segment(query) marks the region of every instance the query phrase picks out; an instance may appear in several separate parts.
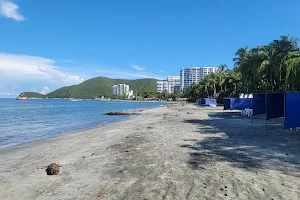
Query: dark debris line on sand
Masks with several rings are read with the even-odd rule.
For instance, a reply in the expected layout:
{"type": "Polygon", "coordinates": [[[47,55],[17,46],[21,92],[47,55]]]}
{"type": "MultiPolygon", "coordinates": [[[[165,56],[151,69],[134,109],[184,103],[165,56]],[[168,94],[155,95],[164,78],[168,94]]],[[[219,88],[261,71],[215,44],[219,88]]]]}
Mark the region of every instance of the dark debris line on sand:
{"type": "Polygon", "coordinates": [[[139,114],[141,113],[129,112],[107,112],[109,113],[105,113],[105,115],[132,115],[139,114]]]}

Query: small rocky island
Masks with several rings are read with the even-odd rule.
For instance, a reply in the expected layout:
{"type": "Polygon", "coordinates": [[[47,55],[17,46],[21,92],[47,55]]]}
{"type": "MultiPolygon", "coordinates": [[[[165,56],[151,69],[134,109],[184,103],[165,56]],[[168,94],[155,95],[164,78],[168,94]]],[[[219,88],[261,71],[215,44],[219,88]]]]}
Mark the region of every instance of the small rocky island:
{"type": "Polygon", "coordinates": [[[108,112],[104,114],[107,115],[111,115],[109,116],[120,115],[132,115],[139,114],[141,113],[131,112],[108,112]]]}

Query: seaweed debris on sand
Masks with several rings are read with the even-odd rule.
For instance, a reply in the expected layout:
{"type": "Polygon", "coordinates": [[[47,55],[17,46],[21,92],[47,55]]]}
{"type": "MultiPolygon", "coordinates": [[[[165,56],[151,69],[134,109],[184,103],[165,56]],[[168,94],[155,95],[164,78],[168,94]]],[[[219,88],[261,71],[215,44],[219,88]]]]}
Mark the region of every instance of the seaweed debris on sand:
{"type": "Polygon", "coordinates": [[[139,114],[141,113],[131,112],[109,112],[104,114],[109,115],[130,115],[139,114]]]}

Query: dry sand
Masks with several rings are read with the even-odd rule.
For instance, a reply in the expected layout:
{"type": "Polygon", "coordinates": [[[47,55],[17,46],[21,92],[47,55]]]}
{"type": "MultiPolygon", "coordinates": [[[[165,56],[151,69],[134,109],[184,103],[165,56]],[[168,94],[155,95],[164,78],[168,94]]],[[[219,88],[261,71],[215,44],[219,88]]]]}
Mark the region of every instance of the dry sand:
{"type": "Polygon", "coordinates": [[[252,120],[240,117],[231,113],[225,113],[219,108],[200,108],[188,104],[183,107],[177,106],[158,108],[144,111],[144,115],[120,122],[97,127],[84,131],[66,134],[56,137],[4,149],[0,149],[0,199],[38,199],[42,200],[63,199],[180,199],[300,199],[300,170],[299,166],[300,158],[300,132],[283,131],[279,120],[271,122],[267,135],[265,131],[265,120],[256,118],[252,129],[252,120]],[[46,176],[45,167],[55,161],[61,165],[60,175],[54,176],[46,176]],[[283,133],[286,139],[283,142],[283,133]]]}

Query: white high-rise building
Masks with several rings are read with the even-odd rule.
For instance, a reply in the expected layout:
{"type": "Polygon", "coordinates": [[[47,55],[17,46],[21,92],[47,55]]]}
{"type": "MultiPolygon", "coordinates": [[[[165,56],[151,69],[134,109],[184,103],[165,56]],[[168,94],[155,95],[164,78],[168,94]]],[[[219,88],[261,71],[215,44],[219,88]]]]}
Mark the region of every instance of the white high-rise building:
{"type": "Polygon", "coordinates": [[[216,72],[218,68],[216,67],[192,67],[190,68],[181,68],[180,71],[180,88],[181,92],[183,92],[184,88],[189,86],[193,84],[194,83],[198,83],[207,75],[211,73],[215,73],[216,72]]]}
{"type": "Polygon", "coordinates": [[[116,85],[112,86],[112,94],[115,95],[119,95],[124,96],[129,94],[129,85],[123,84],[118,84],[120,85],[116,85]]]}
{"type": "Polygon", "coordinates": [[[157,81],[157,92],[162,93],[165,89],[168,93],[172,94],[176,88],[176,87],[180,86],[180,76],[168,76],[167,80],[165,80],[157,81]]]}

